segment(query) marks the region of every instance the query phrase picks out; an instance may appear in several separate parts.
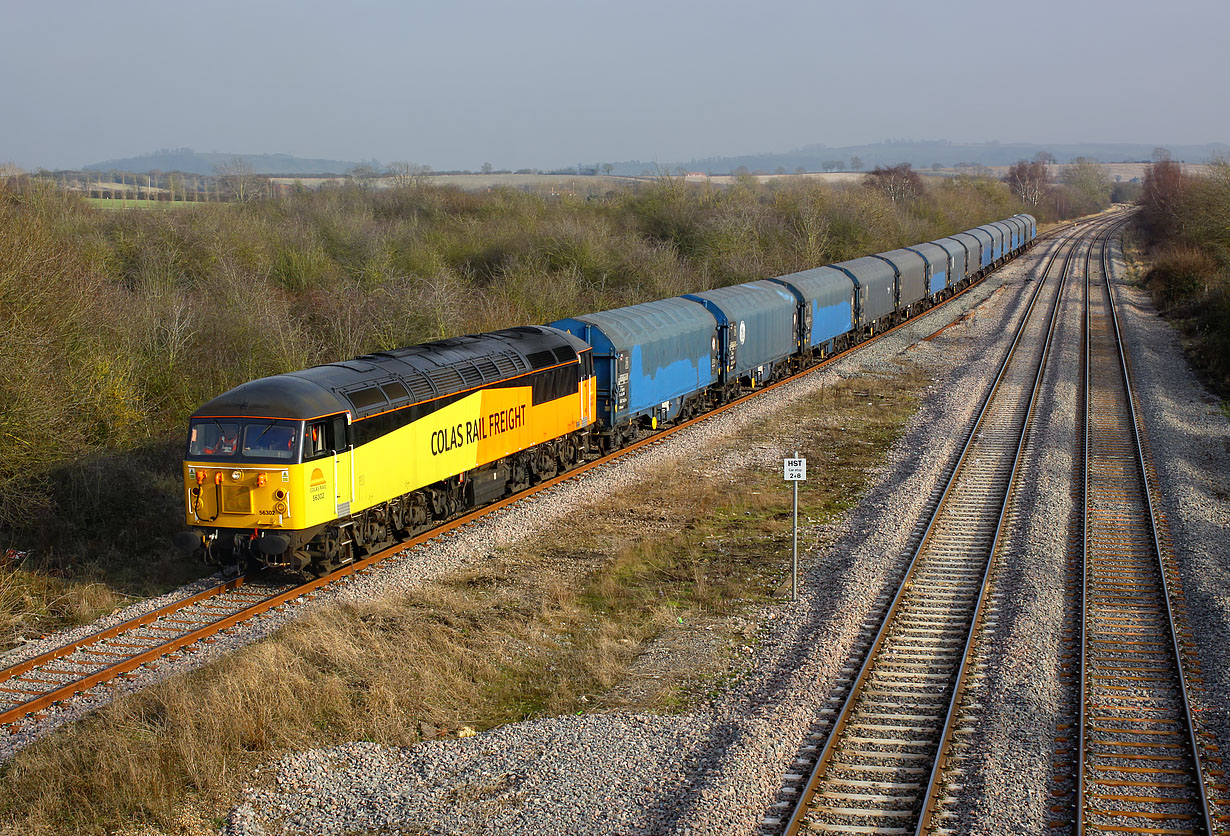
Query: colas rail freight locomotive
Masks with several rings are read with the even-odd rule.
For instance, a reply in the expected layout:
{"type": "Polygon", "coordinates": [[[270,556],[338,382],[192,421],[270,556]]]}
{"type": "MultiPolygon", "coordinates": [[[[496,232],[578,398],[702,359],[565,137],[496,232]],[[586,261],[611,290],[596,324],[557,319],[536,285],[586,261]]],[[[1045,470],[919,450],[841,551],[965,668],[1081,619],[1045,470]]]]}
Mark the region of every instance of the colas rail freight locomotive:
{"type": "Polygon", "coordinates": [[[1037,222],[1029,215],[1019,215],[939,240],[782,276],[531,326],[428,343],[248,382],[203,404],[191,417],[183,473],[187,525],[176,543],[211,562],[236,569],[274,567],[318,576],[469,509],[494,501],[630,442],[637,435],[690,417],[817,362],[950,297],[1032,244],[1037,222]]]}

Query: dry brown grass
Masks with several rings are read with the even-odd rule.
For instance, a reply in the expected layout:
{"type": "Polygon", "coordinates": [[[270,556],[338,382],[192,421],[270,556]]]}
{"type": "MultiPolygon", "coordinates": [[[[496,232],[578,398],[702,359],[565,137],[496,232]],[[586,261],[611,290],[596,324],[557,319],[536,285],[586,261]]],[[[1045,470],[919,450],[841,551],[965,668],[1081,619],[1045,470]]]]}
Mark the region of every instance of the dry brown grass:
{"type": "MultiPolygon", "coordinates": [[[[29,748],[5,767],[0,797],[2,833],[106,833],[125,826],[171,833],[208,832],[256,766],[278,752],[358,739],[401,746],[466,726],[479,729],[536,716],[604,709],[630,701],[603,697],[626,677],[644,648],[703,621],[727,652],[724,659],[679,653],[659,684],[632,707],[668,711],[689,704],[729,669],[736,647],[749,640],[734,617],[769,598],[787,566],[791,498],[778,465],[696,474],[663,468],[631,494],[586,507],[532,539],[419,590],[375,601],[328,606],[218,663],[120,700],[29,748]]],[[[759,447],[798,449],[809,458],[809,479],[799,494],[802,518],[825,519],[855,502],[869,468],[879,461],[909,415],[926,378],[904,374],[894,379],[860,379],[823,392],[711,451],[710,461],[759,447]]]]}
{"type": "Polygon", "coordinates": [[[0,566],[0,650],[7,649],[25,640],[38,638],[50,631],[88,623],[126,603],[122,595],[102,583],[63,579],[17,563],[0,566]]]}

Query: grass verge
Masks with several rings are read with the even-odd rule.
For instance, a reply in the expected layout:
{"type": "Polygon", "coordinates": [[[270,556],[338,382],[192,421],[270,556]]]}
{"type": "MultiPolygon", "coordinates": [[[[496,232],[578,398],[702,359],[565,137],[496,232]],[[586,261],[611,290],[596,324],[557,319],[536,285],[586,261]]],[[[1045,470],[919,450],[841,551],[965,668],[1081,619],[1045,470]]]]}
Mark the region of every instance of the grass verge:
{"type": "Polygon", "coordinates": [[[208,667],[126,697],[29,747],[4,766],[0,798],[0,832],[17,834],[145,832],[192,833],[212,831],[254,768],[279,751],[357,740],[403,745],[468,726],[477,729],[544,715],[624,708],[671,712],[692,704],[737,669],[756,630],[748,611],[765,604],[788,567],[791,493],[781,478],[781,457],[797,449],[809,459],[809,479],[800,490],[800,521],[813,526],[849,508],[913,411],[926,376],[905,374],[852,380],[823,391],[676,467],[664,467],[624,495],[585,506],[535,536],[429,585],[373,601],[329,606],[208,667]],[[654,657],[653,671],[628,687],[647,657],[654,657]]]}

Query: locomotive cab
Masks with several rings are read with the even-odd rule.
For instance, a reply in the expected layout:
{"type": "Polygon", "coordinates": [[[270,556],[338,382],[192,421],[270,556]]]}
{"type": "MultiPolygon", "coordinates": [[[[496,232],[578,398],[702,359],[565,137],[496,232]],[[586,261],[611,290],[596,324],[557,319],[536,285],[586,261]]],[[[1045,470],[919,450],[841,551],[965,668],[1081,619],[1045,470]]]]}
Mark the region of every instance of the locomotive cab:
{"type": "Polygon", "coordinates": [[[240,564],[247,557],[256,557],[263,565],[287,565],[286,554],[302,544],[304,536],[335,515],[336,503],[320,501],[329,493],[332,481],[335,501],[338,488],[344,486],[349,493],[349,454],[346,442],[347,423],[345,414],[310,420],[214,417],[194,418],[190,424],[183,470],[187,524],[192,528],[177,539],[179,546],[226,565],[240,564]]]}

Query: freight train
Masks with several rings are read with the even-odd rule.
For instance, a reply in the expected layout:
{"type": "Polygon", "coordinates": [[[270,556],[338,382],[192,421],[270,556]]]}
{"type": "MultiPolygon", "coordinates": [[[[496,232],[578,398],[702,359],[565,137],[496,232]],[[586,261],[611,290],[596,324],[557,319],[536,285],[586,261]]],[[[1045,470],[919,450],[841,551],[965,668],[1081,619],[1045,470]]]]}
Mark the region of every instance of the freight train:
{"type": "Polygon", "coordinates": [[[680,422],[818,362],[897,324],[960,291],[1035,242],[1036,220],[1024,214],[925,243],[795,273],[531,326],[441,340],[247,382],[205,403],[190,418],[183,474],[187,529],[175,539],[180,547],[231,570],[272,567],[304,575],[321,575],[468,510],[492,502],[629,443],[639,434],[680,422]]]}

